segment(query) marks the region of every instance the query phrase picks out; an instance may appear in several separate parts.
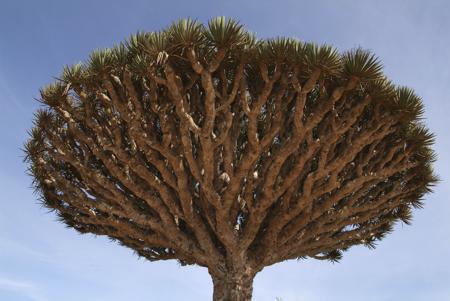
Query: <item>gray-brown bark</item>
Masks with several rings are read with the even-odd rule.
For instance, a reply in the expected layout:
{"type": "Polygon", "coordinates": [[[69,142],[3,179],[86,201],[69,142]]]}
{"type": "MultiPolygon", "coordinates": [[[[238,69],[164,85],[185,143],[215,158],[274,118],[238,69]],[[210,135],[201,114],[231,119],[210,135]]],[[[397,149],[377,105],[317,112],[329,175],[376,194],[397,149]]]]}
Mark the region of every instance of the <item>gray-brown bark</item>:
{"type": "Polygon", "coordinates": [[[244,273],[235,272],[231,272],[225,276],[217,278],[213,276],[212,278],[213,284],[213,301],[247,301],[251,300],[252,296],[253,286],[253,275],[247,275],[244,273]]]}
{"type": "Polygon", "coordinates": [[[107,235],[150,260],[178,259],[182,264],[196,264],[207,267],[212,275],[215,289],[214,300],[250,300],[254,272],[274,263],[293,258],[339,259],[341,252],[355,244],[371,245],[389,231],[396,220],[409,221],[411,206],[420,206],[420,200],[435,181],[431,168],[433,154],[429,146],[433,137],[418,121],[422,112],[421,100],[407,88],[396,88],[385,79],[376,60],[365,52],[358,50],[341,55],[327,46],[321,47],[281,39],[254,44],[241,27],[228,26],[236,31],[229,40],[194,23],[181,23],[161,34],[142,34],[131,39],[127,47],[94,54],[89,64],[66,70],[62,80],[42,90],[42,101],[47,107],[38,113],[26,150],[31,170],[45,205],[56,210],[62,221],[81,232],[107,235]],[[159,38],[166,42],[163,50],[159,38]]]}

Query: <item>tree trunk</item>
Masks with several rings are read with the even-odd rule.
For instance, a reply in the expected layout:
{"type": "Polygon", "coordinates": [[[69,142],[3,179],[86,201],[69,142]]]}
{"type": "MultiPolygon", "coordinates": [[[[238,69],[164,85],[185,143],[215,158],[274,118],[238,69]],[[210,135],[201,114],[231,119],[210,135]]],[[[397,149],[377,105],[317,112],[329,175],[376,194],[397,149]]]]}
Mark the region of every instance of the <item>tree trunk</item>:
{"type": "Polygon", "coordinates": [[[213,297],[213,301],[250,301],[252,297],[253,285],[253,280],[255,275],[252,272],[251,274],[243,272],[239,273],[231,272],[221,277],[212,276],[213,284],[214,288],[213,297]]]}

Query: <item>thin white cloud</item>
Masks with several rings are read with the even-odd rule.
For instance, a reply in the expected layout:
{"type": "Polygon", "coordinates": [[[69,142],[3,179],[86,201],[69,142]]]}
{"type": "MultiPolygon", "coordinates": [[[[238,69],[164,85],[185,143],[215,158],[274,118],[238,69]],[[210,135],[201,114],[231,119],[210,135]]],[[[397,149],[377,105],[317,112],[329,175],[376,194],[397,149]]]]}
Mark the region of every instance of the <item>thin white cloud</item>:
{"type": "Polygon", "coordinates": [[[34,285],[30,283],[26,282],[13,280],[5,278],[0,278],[0,287],[1,289],[14,290],[30,289],[34,289],[34,285]]]}
{"type": "MultiPolygon", "coordinates": [[[[51,257],[42,252],[37,251],[25,245],[18,241],[14,241],[5,237],[0,237],[0,255],[6,256],[7,255],[22,256],[26,256],[31,258],[34,260],[44,261],[47,262],[52,262],[51,257]]],[[[0,284],[1,286],[1,281],[0,284]]]]}
{"type": "Polygon", "coordinates": [[[10,85],[6,79],[6,77],[1,71],[0,73],[0,103],[1,105],[6,107],[6,106],[11,104],[15,106],[17,110],[18,110],[22,113],[27,111],[23,104],[19,101],[17,96],[15,92],[10,88],[10,85]]]}
{"type": "Polygon", "coordinates": [[[11,279],[4,277],[0,277],[0,291],[9,291],[17,294],[18,295],[27,297],[31,300],[36,301],[51,301],[45,297],[39,292],[39,287],[35,284],[30,282],[11,279]]]}

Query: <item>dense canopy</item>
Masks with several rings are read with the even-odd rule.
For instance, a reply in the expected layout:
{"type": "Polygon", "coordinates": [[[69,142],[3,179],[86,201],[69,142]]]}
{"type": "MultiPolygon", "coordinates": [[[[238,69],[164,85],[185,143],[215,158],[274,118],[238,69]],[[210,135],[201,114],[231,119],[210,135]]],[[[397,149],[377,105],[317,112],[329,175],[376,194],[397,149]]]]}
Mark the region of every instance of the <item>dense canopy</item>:
{"type": "Polygon", "coordinates": [[[178,259],[182,264],[197,264],[208,268],[215,285],[214,300],[248,300],[251,295],[251,279],[264,267],[287,259],[311,257],[318,259],[338,260],[350,246],[361,244],[372,247],[391,230],[397,219],[409,224],[412,208],[422,207],[421,200],[436,180],[431,167],[434,157],[431,147],[433,136],[422,123],[423,106],[420,98],[409,88],[395,86],[384,76],[379,60],[368,51],[359,48],[341,53],[331,46],[306,43],[291,38],[257,39],[234,20],[220,17],[211,20],[205,25],[190,19],[178,21],[161,32],[139,32],[114,48],[94,51],[86,62],[67,67],[56,81],[41,90],[42,109],[38,111],[25,150],[35,184],[45,206],[56,211],[61,221],[81,232],[108,236],[150,260],[178,259]]]}

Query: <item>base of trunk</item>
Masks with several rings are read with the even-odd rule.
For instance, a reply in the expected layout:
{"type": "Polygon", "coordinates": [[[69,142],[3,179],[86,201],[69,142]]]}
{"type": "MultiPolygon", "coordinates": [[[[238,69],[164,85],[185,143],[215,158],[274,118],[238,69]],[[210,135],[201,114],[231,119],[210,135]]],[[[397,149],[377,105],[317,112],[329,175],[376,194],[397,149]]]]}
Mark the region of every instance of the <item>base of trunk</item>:
{"type": "Polygon", "coordinates": [[[213,277],[214,292],[213,295],[213,301],[250,301],[252,297],[254,275],[247,273],[235,273],[231,272],[221,277],[213,277]]]}

